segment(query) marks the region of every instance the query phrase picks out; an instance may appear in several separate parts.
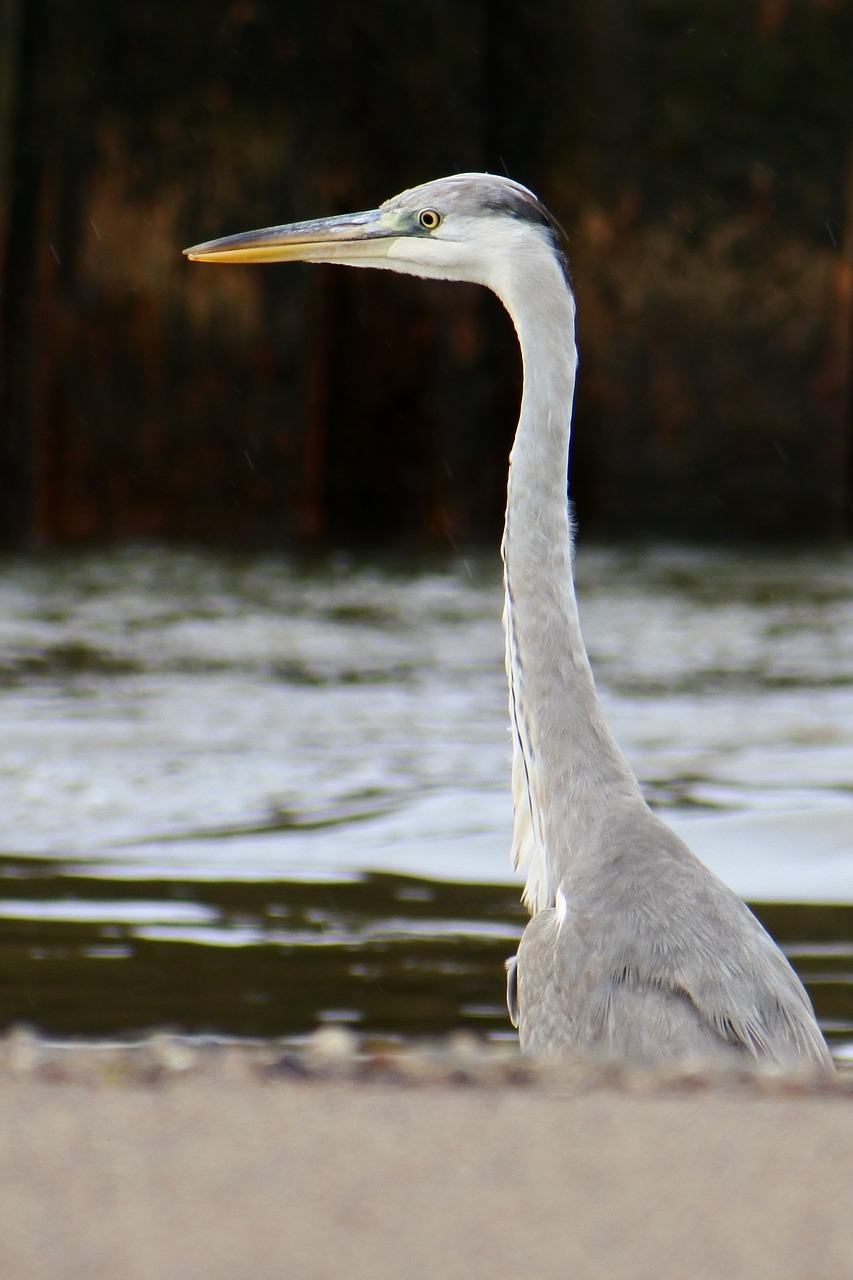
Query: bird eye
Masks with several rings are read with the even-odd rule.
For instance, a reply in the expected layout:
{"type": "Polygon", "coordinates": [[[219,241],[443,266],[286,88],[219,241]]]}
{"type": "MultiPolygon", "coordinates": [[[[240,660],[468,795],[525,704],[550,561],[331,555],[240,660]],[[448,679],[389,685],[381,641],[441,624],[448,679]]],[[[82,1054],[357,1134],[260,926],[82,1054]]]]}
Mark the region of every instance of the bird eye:
{"type": "Polygon", "coordinates": [[[440,225],[441,217],[439,213],[432,209],[424,209],[419,213],[418,218],[419,225],[426,230],[433,231],[440,225]]]}

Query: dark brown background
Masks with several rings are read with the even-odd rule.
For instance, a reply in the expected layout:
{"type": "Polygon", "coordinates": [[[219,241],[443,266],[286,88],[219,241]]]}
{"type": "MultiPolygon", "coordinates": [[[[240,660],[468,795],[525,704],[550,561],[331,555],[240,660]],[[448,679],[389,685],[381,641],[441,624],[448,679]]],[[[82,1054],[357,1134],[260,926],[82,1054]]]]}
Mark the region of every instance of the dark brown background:
{"type": "Polygon", "coordinates": [[[183,261],[182,246],[253,226],[371,206],[405,186],[462,169],[505,171],[535,188],[567,228],[578,301],[582,360],[571,484],[584,534],[838,538],[851,532],[851,319],[853,264],[853,4],[848,0],[539,0],[522,6],[505,0],[331,0],[325,5],[254,0],[149,0],[117,6],[104,0],[0,0],[0,135],[3,365],[0,517],[6,542],[31,546],[148,537],[259,544],[307,541],[452,544],[497,535],[520,381],[513,334],[498,305],[481,290],[323,267],[208,268],[183,261]]]}

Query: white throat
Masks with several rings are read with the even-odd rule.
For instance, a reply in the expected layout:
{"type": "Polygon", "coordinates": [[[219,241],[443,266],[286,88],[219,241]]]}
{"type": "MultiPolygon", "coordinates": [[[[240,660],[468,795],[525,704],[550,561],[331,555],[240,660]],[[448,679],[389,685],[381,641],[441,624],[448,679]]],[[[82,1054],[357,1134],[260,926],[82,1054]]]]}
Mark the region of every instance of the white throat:
{"type": "Polygon", "coordinates": [[[574,334],[574,299],[547,238],[534,231],[525,237],[527,251],[510,259],[502,277],[491,284],[511,315],[517,331],[524,365],[524,386],[520,418],[510,459],[506,521],[502,549],[504,559],[506,659],[513,748],[512,783],[514,814],[512,853],[514,866],[528,868],[523,900],[532,913],[554,905],[559,881],[569,871],[582,837],[576,814],[588,811],[608,782],[638,794],[638,786],[603,720],[580,629],[572,575],[573,548],[567,496],[568,455],[577,358],[574,334]]]}

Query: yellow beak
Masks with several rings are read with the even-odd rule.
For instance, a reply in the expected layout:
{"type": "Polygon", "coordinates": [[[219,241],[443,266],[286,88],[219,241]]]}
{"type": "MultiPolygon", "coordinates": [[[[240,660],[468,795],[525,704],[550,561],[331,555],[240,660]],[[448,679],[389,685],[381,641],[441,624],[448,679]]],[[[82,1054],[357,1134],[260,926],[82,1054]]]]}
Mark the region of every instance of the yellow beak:
{"type": "Polygon", "coordinates": [[[365,212],[308,221],[242,233],[203,243],[184,250],[185,256],[194,261],[221,263],[245,263],[299,261],[346,263],[368,258],[376,259],[385,257],[395,239],[404,234],[399,215],[373,210],[365,212]]]}

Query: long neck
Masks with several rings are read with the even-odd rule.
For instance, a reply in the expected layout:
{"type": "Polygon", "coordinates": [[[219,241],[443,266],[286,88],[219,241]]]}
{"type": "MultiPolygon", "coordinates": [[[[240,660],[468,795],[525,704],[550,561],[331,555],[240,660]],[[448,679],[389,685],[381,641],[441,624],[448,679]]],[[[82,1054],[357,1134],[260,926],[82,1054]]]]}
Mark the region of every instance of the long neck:
{"type": "Polygon", "coordinates": [[[510,274],[499,291],[517,329],[524,366],[524,386],[520,418],[510,460],[506,520],[502,551],[504,561],[506,653],[514,743],[513,794],[515,811],[513,849],[516,864],[529,863],[525,900],[532,911],[553,903],[556,886],[570,870],[582,847],[591,817],[618,794],[639,794],[638,785],[603,719],[580,628],[572,575],[572,540],[567,497],[567,477],[572,403],[577,362],[574,334],[574,301],[558,261],[545,250],[524,261],[524,276],[510,274]]]}

